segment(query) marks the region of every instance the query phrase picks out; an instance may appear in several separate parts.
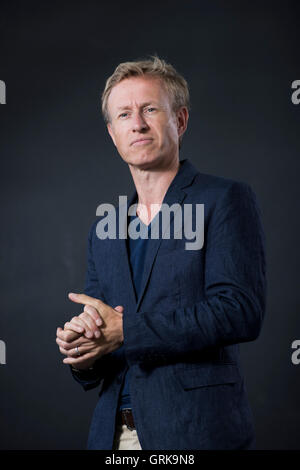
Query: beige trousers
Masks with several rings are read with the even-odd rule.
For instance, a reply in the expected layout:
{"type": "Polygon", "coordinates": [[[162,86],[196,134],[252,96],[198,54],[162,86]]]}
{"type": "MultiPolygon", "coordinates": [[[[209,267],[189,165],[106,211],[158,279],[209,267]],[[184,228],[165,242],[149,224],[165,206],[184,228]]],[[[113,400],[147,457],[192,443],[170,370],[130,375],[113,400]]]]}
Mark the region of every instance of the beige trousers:
{"type": "Polygon", "coordinates": [[[116,426],[116,430],[114,439],[113,448],[115,450],[142,450],[137,434],[136,430],[129,430],[125,424],[121,425],[122,424],[117,424],[116,426]]]}

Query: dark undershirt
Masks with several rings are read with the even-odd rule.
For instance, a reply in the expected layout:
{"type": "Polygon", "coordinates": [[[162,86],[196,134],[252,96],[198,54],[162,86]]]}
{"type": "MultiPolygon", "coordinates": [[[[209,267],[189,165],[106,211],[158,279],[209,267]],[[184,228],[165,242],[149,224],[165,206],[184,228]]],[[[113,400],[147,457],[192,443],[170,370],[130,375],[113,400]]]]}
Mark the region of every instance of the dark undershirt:
{"type": "MultiPolygon", "coordinates": [[[[136,299],[137,302],[140,293],[141,283],[144,267],[145,257],[148,244],[148,239],[139,237],[136,240],[128,236],[126,241],[128,256],[136,299]]],[[[129,392],[130,370],[129,368],[125,375],[120,394],[119,410],[126,408],[131,408],[130,394],[129,392]]],[[[147,227],[139,218],[140,226],[140,230],[145,233],[148,232],[148,237],[151,238],[151,223],[147,227]]],[[[138,216],[129,216],[128,223],[131,223],[138,216]]],[[[123,349],[122,354],[124,354],[124,348],[123,344],[119,350],[123,349]]]]}

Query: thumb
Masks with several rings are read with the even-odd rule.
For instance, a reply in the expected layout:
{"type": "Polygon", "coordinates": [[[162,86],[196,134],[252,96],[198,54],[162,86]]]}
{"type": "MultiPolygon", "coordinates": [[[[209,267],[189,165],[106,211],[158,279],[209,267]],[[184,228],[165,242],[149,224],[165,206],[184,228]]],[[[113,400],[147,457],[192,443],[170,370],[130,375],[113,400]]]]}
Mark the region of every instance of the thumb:
{"type": "Polygon", "coordinates": [[[119,312],[119,313],[123,313],[124,309],[124,307],[122,306],[117,306],[113,309],[115,310],[119,312]]]}

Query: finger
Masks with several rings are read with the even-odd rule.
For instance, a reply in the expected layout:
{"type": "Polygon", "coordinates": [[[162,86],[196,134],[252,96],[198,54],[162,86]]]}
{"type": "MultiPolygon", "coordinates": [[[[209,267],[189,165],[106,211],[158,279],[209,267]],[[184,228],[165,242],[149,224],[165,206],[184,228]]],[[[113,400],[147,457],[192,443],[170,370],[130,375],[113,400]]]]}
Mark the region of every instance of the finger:
{"type": "Polygon", "coordinates": [[[59,349],[61,353],[67,356],[68,356],[68,351],[62,347],[60,345],[59,349]]]}
{"type": "MultiPolygon", "coordinates": [[[[85,320],[79,316],[80,317],[76,317],[75,324],[77,324],[81,326],[82,328],[82,332],[85,337],[89,339],[93,337],[94,333],[94,329],[93,331],[87,321],[83,321],[85,320]]],[[[101,333],[97,329],[98,332],[96,336],[98,339],[101,335],[101,333]]],[[[73,322],[73,318],[71,323],[72,324],[73,322]]],[[[98,327],[96,326],[95,326],[96,328],[98,327]]],[[[71,327],[70,329],[72,329],[71,327]]]]}
{"type": "Polygon", "coordinates": [[[81,334],[79,333],[68,330],[65,330],[65,339],[67,342],[71,342],[81,337],[81,334]]]}
{"type": "MultiPolygon", "coordinates": [[[[66,354],[68,357],[77,358],[84,355],[86,353],[91,351],[89,349],[82,346],[80,346],[79,348],[78,346],[78,351],[76,347],[69,350],[67,350],[67,354],[66,354]],[[78,353],[79,351],[79,355],[78,353]]],[[[63,350],[65,349],[63,348],[62,348],[63,350]]]]}
{"type": "Polygon", "coordinates": [[[82,335],[79,339],[69,343],[64,341],[61,339],[57,337],[56,339],[56,343],[61,347],[68,351],[75,348],[76,347],[83,347],[81,346],[87,347],[91,347],[91,343],[85,339],[84,338],[82,335]]]}
{"type": "Polygon", "coordinates": [[[63,359],[63,363],[66,364],[74,365],[75,366],[76,364],[79,365],[89,359],[93,357],[93,353],[87,353],[82,356],[74,357],[76,358],[71,357],[67,357],[63,359]]]}
{"type": "Polygon", "coordinates": [[[71,322],[67,322],[65,325],[70,323],[76,325],[77,325],[82,329],[81,332],[88,331],[89,329],[89,327],[87,323],[79,316],[76,316],[72,318],[71,322]]]}
{"type": "Polygon", "coordinates": [[[59,338],[63,340],[65,340],[65,332],[66,334],[65,329],[64,331],[61,327],[60,329],[57,329],[57,338],[59,338]]]}
{"type": "Polygon", "coordinates": [[[119,313],[123,313],[124,309],[124,307],[122,306],[117,306],[113,309],[115,310],[119,312],[119,313]]]}
{"type": "Polygon", "coordinates": [[[95,336],[97,338],[99,338],[101,334],[99,331],[97,326],[94,320],[88,313],[84,312],[82,312],[79,316],[87,325],[88,329],[85,334],[85,336],[88,338],[92,338],[90,337],[95,336]]]}
{"type": "Polygon", "coordinates": [[[76,318],[78,317],[73,317],[71,321],[70,322],[66,322],[64,326],[64,330],[71,330],[79,333],[83,333],[85,329],[84,330],[84,325],[76,318]]]}
{"type": "Polygon", "coordinates": [[[106,304],[99,299],[94,298],[83,294],[69,293],[68,295],[69,299],[76,303],[79,303],[85,305],[89,305],[97,309],[98,311],[99,306],[106,306],[106,304]]]}
{"type": "Polygon", "coordinates": [[[73,322],[66,322],[64,326],[65,331],[66,330],[70,330],[74,332],[81,333],[85,332],[84,331],[84,328],[83,328],[77,324],[73,322]]]}
{"type": "MultiPolygon", "coordinates": [[[[63,348],[65,352],[66,351],[67,351],[72,348],[71,347],[70,345],[59,338],[56,338],[56,342],[59,347],[60,350],[61,350],[60,348],[63,348]]],[[[68,353],[64,352],[62,353],[66,354],[68,353]]]]}
{"type": "Polygon", "coordinates": [[[70,342],[73,341],[81,336],[81,334],[70,330],[62,330],[57,333],[57,337],[63,340],[64,341],[70,342]]]}
{"type": "Polygon", "coordinates": [[[84,310],[87,313],[92,317],[98,326],[100,326],[103,322],[101,317],[97,309],[89,305],[85,305],[84,310]]]}
{"type": "Polygon", "coordinates": [[[82,347],[79,348],[78,346],[78,351],[77,351],[76,347],[69,350],[67,350],[64,348],[60,346],[59,348],[60,352],[68,357],[77,358],[84,355],[87,352],[90,350],[82,347]],[[78,352],[79,351],[80,354],[78,354],[78,352]]]}
{"type": "Polygon", "coordinates": [[[68,343],[64,341],[57,337],[56,342],[58,345],[60,347],[67,351],[71,350],[72,349],[78,345],[74,343],[68,343]]]}

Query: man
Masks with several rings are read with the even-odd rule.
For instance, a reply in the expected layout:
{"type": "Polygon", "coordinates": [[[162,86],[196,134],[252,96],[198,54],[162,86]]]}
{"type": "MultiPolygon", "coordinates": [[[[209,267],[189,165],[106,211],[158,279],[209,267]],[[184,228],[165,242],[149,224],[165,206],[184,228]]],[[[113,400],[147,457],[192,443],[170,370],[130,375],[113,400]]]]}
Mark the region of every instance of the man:
{"type": "MultiPolygon", "coordinates": [[[[87,390],[100,385],[99,398],[89,432],[88,449],[252,449],[256,447],[252,415],[247,398],[239,357],[239,343],[256,340],[261,330],[265,309],[265,262],[264,237],[255,195],[247,184],[198,172],[188,160],[179,160],[179,148],[188,123],[189,94],[186,82],[171,65],[156,57],[151,60],[121,63],[108,80],[102,98],[102,109],[109,133],[122,159],[128,164],[136,189],[126,208],[136,205],[126,221],[128,225],[135,221],[149,238],[122,237],[119,230],[116,238],[99,239],[99,219],[92,225],[89,236],[88,266],[85,294],[69,294],[70,300],[84,305],[83,312],[57,330],[57,342],[61,351],[66,357],[63,362],[70,365],[74,378],[87,390]],[[179,238],[175,233],[175,210],[167,228],[173,229],[173,237],[163,238],[164,226],[157,238],[151,236],[155,223],[160,224],[161,207],[194,208],[204,204],[204,244],[188,250],[186,232],[179,238]]],[[[118,206],[117,215],[121,214],[123,208],[118,206]]]]}

